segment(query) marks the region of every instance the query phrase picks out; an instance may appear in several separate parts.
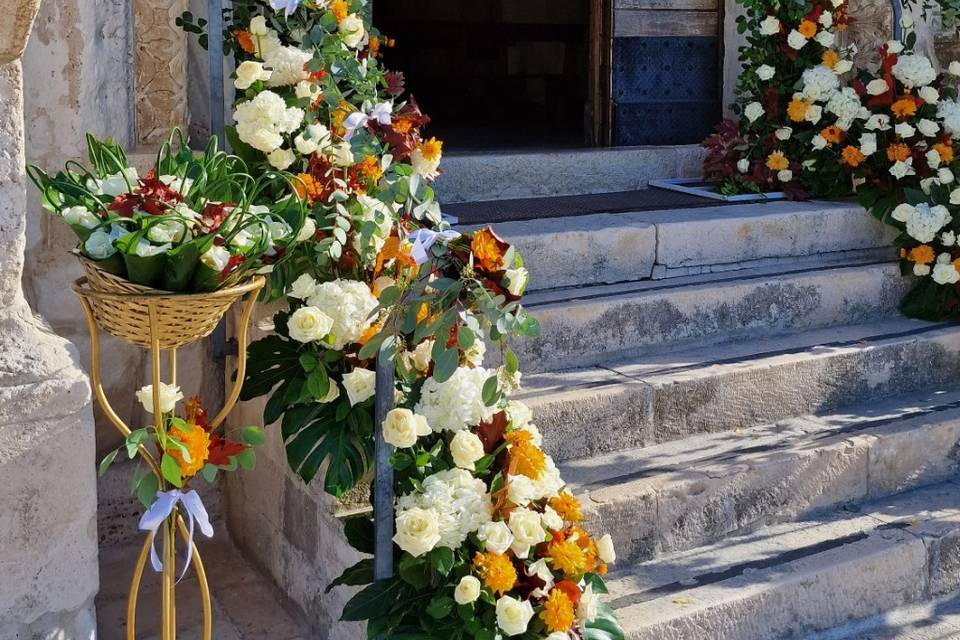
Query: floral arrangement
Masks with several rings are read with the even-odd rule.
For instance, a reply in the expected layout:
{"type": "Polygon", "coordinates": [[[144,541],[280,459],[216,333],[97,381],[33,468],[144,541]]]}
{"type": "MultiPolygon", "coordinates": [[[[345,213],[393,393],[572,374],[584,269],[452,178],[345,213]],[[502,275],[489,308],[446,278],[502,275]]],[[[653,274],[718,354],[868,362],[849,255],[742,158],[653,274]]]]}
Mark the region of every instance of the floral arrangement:
{"type": "MultiPolygon", "coordinates": [[[[274,291],[285,296],[289,306],[273,318],[273,334],[252,344],[242,399],[269,396],[263,416],[267,424],[279,421],[290,467],[309,483],[325,465],[324,489],[338,497],[369,475],[373,453],[375,362],[393,361],[396,373],[395,406],[381,427],[394,452],[397,558],[394,578],[373,583],[371,559],[363,560],[331,585],[364,586],[344,608],[343,619],[367,621],[368,634],[431,638],[623,638],[619,625],[597,596],[605,591],[602,576],[615,557],[608,535],[595,541],[581,526],[581,508],[566,489],[552,460],[540,449],[540,438],[527,407],[508,399],[522,381],[516,356],[504,345],[511,336],[536,336],[540,327],[520,305],[529,278],[520,255],[490,228],[464,233],[452,230],[444,220],[430,183],[440,174],[442,142],[421,133],[429,119],[404,90],[403,76],[382,67],[382,52],[391,42],[372,28],[364,0],[238,0],[227,15],[226,50],[236,57],[235,127],[228,134],[233,148],[250,166],[262,171],[290,171],[310,212],[304,226],[311,234],[272,275],[274,291]],[[501,367],[485,367],[486,337],[501,350],[501,367]]],[[[345,536],[359,551],[371,553],[368,516],[346,521],[345,536]]],[[[180,20],[187,31],[201,32],[187,13],[180,20]]]]}
{"type": "Polygon", "coordinates": [[[174,292],[204,292],[235,284],[257,272],[269,271],[302,236],[305,212],[290,176],[276,171],[262,172],[254,179],[241,159],[217,150],[215,138],[201,156],[188,149],[179,131],[174,131],[158,153],[155,165],[144,177],[129,165],[122,149],[116,144],[87,137],[91,169],[72,162],[52,178],[37,166],[28,166],[28,174],[40,191],[42,206],[67,223],[79,239],[76,253],[102,270],[139,285],[174,292]]]}
{"type": "Polygon", "coordinates": [[[767,0],[742,0],[743,13],[737,20],[739,33],[746,33],[747,44],[740,49],[740,60],[743,65],[736,90],[737,102],[732,106],[740,121],[727,120],[720,124],[716,133],[703,143],[708,152],[704,166],[705,179],[716,183],[720,193],[731,194],[749,192],[782,191],[792,198],[808,197],[812,188],[819,192],[822,182],[811,186],[806,179],[812,140],[824,134],[836,138],[836,132],[850,126],[857,113],[853,111],[855,96],[840,88],[840,77],[852,69],[852,63],[837,45],[837,33],[846,27],[848,20],[845,0],[771,2],[767,0]]]}

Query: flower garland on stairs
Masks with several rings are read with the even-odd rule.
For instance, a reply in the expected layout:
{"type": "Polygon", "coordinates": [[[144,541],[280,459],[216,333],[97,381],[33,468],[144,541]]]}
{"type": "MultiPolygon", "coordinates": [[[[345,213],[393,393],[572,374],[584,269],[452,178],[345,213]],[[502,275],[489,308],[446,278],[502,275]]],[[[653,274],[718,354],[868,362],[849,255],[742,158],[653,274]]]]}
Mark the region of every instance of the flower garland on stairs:
{"type": "MultiPolygon", "coordinates": [[[[373,452],[374,361],[391,353],[396,355],[396,406],[383,425],[385,439],[393,446],[397,501],[395,544],[401,549],[393,579],[372,584],[372,561],[364,558],[331,585],[367,585],[345,605],[343,620],[366,620],[370,637],[477,638],[617,639],[624,636],[610,609],[599,602],[605,572],[616,558],[609,535],[596,540],[583,529],[581,507],[564,484],[552,459],[544,451],[530,409],[508,397],[520,387],[519,362],[504,344],[511,336],[535,336],[540,327],[519,305],[529,277],[519,253],[489,228],[470,233],[453,231],[443,219],[431,183],[439,174],[443,142],[421,134],[429,119],[404,91],[404,75],[384,69],[380,56],[392,42],[371,27],[365,0],[235,0],[227,21],[226,51],[237,57],[235,127],[227,131],[233,150],[258,171],[286,170],[298,175],[298,193],[310,206],[307,240],[272,271],[272,295],[285,296],[289,307],[274,317],[274,334],[252,344],[243,399],[267,396],[265,423],[280,422],[290,467],[309,483],[325,465],[324,489],[338,497],[368,476],[373,452]],[[500,348],[502,366],[485,368],[486,336],[500,348]]],[[[371,553],[372,521],[361,517],[346,522],[346,538],[361,552],[371,553]]],[[[187,13],[179,20],[187,31],[202,32],[187,13]]]]}

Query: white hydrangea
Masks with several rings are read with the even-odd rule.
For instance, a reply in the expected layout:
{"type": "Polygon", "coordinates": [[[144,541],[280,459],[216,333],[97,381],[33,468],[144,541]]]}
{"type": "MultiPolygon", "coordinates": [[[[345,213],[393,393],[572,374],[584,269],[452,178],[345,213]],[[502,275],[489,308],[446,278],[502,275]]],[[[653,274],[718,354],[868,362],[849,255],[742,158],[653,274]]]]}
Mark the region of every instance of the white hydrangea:
{"type": "Polygon", "coordinates": [[[304,66],[312,59],[312,54],[295,47],[279,46],[265,53],[263,58],[265,64],[272,72],[266,81],[268,86],[273,87],[292,86],[304,80],[309,76],[304,66]]]}
{"type": "Polygon", "coordinates": [[[912,211],[898,207],[895,211],[894,217],[906,223],[906,233],[921,243],[928,243],[933,241],[939,231],[951,221],[951,216],[949,211],[946,207],[941,205],[931,206],[925,202],[912,207],[912,211]]]}
{"type": "Polygon", "coordinates": [[[897,62],[892,68],[893,75],[906,87],[911,89],[928,85],[936,80],[937,74],[929,59],[922,55],[910,54],[899,57],[897,62]]]}
{"type": "Polygon", "coordinates": [[[853,88],[846,87],[841,90],[834,93],[829,100],[826,106],[827,111],[837,116],[837,126],[845,131],[849,129],[862,113],[860,97],[853,88]]]}
{"type": "Polygon", "coordinates": [[[839,78],[832,70],[822,65],[818,65],[804,71],[802,75],[803,87],[803,96],[808,99],[821,102],[829,100],[839,88],[839,78]]]}
{"type": "Polygon", "coordinates": [[[942,122],[944,130],[954,139],[960,139],[960,102],[953,100],[944,100],[939,103],[937,113],[938,119],[942,122]]]}
{"type": "MultiPolygon", "coordinates": [[[[369,316],[379,304],[366,284],[358,281],[338,279],[317,285],[314,293],[307,301],[307,305],[316,307],[332,318],[334,322],[331,332],[333,339],[332,348],[339,351],[349,344],[356,342],[372,324],[374,319],[369,316]]],[[[428,422],[432,423],[428,416],[428,422]]]]}
{"type": "Polygon", "coordinates": [[[282,134],[295,132],[300,126],[304,117],[304,110],[294,107],[288,107],[282,97],[271,91],[263,91],[251,100],[242,102],[237,105],[234,115],[238,137],[244,142],[265,153],[269,153],[282,146],[284,141],[282,134]]]}
{"type": "Polygon", "coordinates": [[[469,368],[460,366],[447,381],[439,383],[432,376],[426,380],[422,388],[420,401],[415,408],[415,412],[426,417],[428,422],[435,431],[458,431],[491,419],[497,411],[497,407],[488,407],[482,399],[482,387],[492,373],[483,367],[469,368]]]}
{"type": "Polygon", "coordinates": [[[493,506],[484,481],[473,477],[471,473],[463,469],[450,469],[428,477],[423,481],[422,492],[403,496],[398,499],[398,517],[405,511],[413,509],[425,509],[437,514],[440,539],[436,546],[459,549],[468,536],[492,520],[493,506]]]}

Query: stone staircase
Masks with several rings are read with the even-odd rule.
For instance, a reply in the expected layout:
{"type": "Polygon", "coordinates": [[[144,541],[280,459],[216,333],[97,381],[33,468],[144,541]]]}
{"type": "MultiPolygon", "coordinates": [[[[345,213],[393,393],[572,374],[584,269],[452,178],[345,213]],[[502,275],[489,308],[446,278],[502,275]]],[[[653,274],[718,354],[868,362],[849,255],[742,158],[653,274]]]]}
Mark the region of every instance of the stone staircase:
{"type": "MultiPolygon", "coordinates": [[[[525,372],[522,399],[532,407],[548,449],[583,502],[589,526],[612,533],[621,557],[610,579],[610,599],[632,640],[758,640],[842,637],[900,637],[883,614],[901,607],[920,607],[960,589],[960,327],[905,319],[896,310],[906,285],[895,262],[888,231],[851,202],[781,202],[640,213],[600,214],[497,224],[498,232],[516,244],[525,257],[536,290],[527,295],[528,308],[541,320],[542,337],[516,345],[525,372]]],[[[493,194],[487,186],[473,194],[478,199],[536,197],[540,187],[521,193],[522,181],[507,194],[493,194]]],[[[470,199],[469,184],[459,196],[470,199]]]]}

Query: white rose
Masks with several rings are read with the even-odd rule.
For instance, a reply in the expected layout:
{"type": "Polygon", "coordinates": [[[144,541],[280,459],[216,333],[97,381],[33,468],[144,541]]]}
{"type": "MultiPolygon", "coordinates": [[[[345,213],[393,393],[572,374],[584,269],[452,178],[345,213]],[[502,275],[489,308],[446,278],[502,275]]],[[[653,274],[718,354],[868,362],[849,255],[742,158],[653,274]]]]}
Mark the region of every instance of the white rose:
{"type": "Polygon", "coordinates": [[[259,15],[251,19],[249,27],[250,33],[255,36],[262,36],[268,34],[268,28],[266,24],[265,16],[259,15]]]}
{"type": "Polygon", "coordinates": [[[928,164],[930,168],[936,168],[940,166],[941,160],[941,156],[937,150],[933,149],[926,153],[926,159],[928,164]]]}
{"type": "Polygon", "coordinates": [[[960,61],[952,61],[948,67],[948,73],[954,76],[960,77],[960,61]]]}
{"type": "Polygon", "coordinates": [[[529,279],[529,272],[523,267],[506,270],[504,277],[503,283],[511,294],[515,296],[522,296],[525,292],[529,279]]]}
{"type": "Polygon", "coordinates": [[[330,380],[328,391],[327,395],[323,399],[319,399],[316,401],[322,404],[332,402],[340,397],[340,390],[338,385],[332,380],[330,380]]]}
{"type": "Polygon", "coordinates": [[[936,88],[929,86],[925,86],[919,90],[918,94],[921,99],[928,104],[935,104],[939,101],[940,95],[936,88]]]}
{"type": "Polygon", "coordinates": [[[272,72],[264,67],[262,63],[254,61],[244,61],[236,69],[236,77],[234,84],[237,89],[245,90],[252,86],[255,82],[269,80],[272,72]]]}
{"type": "Polygon", "coordinates": [[[907,122],[902,122],[897,124],[894,128],[896,134],[903,138],[910,138],[916,133],[916,129],[907,122]]]}
{"type": "Polygon", "coordinates": [[[429,435],[431,431],[425,419],[415,414],[411,410],[404,408],[393,408],[387,415],[383,424],[383,435],[386,442],[398,448],[410,448],[416,444],[418,437],[429,435]]]}
{"type": "Polygon", "coordinates": [[[373,396],[375,392],[375,379],[376,375],[374,371],[367,369],[358,368],[343,376],[343,385],[352,406],[362,402],[373,396]]]}
{"type": "Polygon", "coordinates": [[[867,130],[876,131],[876,130],[885,131],[890,129],[890,117],[885,114],[875,114],[870,116],[864,126],[867,130]]]}
{"type": "Polygon", "coordinates": [[[869,156],[877,152],[877,139],[876,134],[866,133],[860,137],[860,151],[865,156],[869,156]]]}
{"type": "Polygon", "coordinates": [[[834,68],[834,72],[838,75],[842,75],[850,71],[853,67],[853,61],[844,59],[837,62],[834,68]]]}
{"type": "Polygon", "coordinates": [[[471,575],[467,575],[462,578],[455,589],[454,599],[458,605],[465,605],[473,603],[479,598],[481,591],[481,583],[477,578],[471,575]]]}
{"type": "Polygon", "coordinates": [[[513,543],[514,539],[512,532],[506,523],[502,521],[484,523],[478,531],[477,536],[484,544],[486,551],[502,555],[510,548],[513,543]]]}
{"type": "Polygon", "coordinates": [[[762,116],[765,111],[762,105],[758,102],[751,102],[744,108],[744,115],[751,123],[754,122],[762,116]]]}
{"type": "Polygon", "coordinates": [[[497,601],[496,608],[497,624],[506,636],[513,636],[523,634],[527,629],[528,625],[534,614],[533,608],[530,602],[526,600],[519,600],[509,596],[503,596],[497,601]]]}
{"type": "Polygon", "coordinates": [[[509,478],[507,496],[511,503],[520,506],[526,506],[534,499],[535,491],[533,482],[527,477],[523,475],[511,475],[509,478]]]}
{"type": "Polygon", "coordinates": [[[945,167],[941,167],[938,171],[937,176],[941,184],[946,185],[950,184],[954,182],[955,177],[953,173],[950,169],[945,167]]]}
{"type": "Polygon", "coordinates": [[[895,208],[891,213],[891,217],[896,220],[905,223],[912,218],[915,212],[915,207],[914,207],[908,203],[902,203],[895,208]]]}
{"type": "MultiPolygon", "coordinates": [[[[527,559],[531,547],[546,541],[546,533],[542,523],[540,514],[527,509],[516,509],[511,513],[508,524],[514,538],[511,548],[516,556],[521,559],[527,559]]],[[[512,476],[511,481],[516,479],[512,476]]]]}
{"type": "Polygon", "coordinates": [[[75,226],[79,226],[86,229],[91,229],[100,225],[101,221],[98,217],[83,206],[75,206],[64,209],[60,214],[66,223],[75,226]]]}
{"type": "Polygon", "coordinates": [[[338,29],[344,44],[351,48],[356,48],[364,41],[366,34],[363,20],[355,14],[350,14],[341,22],[338,29]]]}
{"type": "Polygon", "coordinates": [[[303,132],[297,135],[294,141],[296,147],[299,152],[304,155],[309,155],[315,152],[318,148],[322,149],[329,145],[331,136],[330,131],[324,126],[320,124],[311,124],[306,127],[303,132]]]}
{"type": "Polygon", "coordinates": [[[866,87],[867,92],[869,95],[876,96],[886,93],[889,89],[888,83],[884,79],[878,78],[869,82],[866,87]]]}
{"type": "Polygon", "coordinates": [[[904,45],[900,42],[896,40],[891,40],[886,43],[888,52],[895,55],[901,53],[904,49],[904,45]]]}
{"type": "Polygon", "coordinates": [[[412,353],[413,364],[418,371],[424,372],[428,370],[432,359],[432,350],[435,342],[432,338],[419,343],[412,353]]]}
{"type": "Polygon", "coordinates": [[[768,64],[763,64],[757,68],[756,72],[761,81],[766,81],[771,80],[775,75],[776,69],[768,64]]]}
{"type": "Polygon", "coordinates": [[[956,234],[952,231],[947,231],[942,233],[940,237],[941,243],[945,246],[953,246],[956,242],[956,234]]]}
{"type": "Polygon", "coordinates": [[[943,254],[947,258],[946,262],[938,260],[938,263],[932,268],[932,277],[935,282],[942,285],[949,284],[954,284],[960,281],[960,274],[949,260],[950,258],[949,254],[943,254]]]}
{"type": "Polygon", "coordinates": [[[286,169],[294,163],[296,159],[296,157],[293,151],[288,149],[278,148],[267,154],[267,161],[275,168],[282,171],[286,169]]]}
{"type": "Polygon", "coordinates": [[[789,140],[791,138],[793,131],[791,127],[782,127],[775,130],[775,135],[778,140],[785,141],[789,140]]]}
{"type": "Polygon", "coordinates": [[[832,47],[835,41],[835,36],[833,32],[822,30],[817,33],[814,39],[824,47],[828,48],[832,47]]]}
{"type": "Polygon", "coordinates": [[[316,233],[316,224],[312,217],[306,217],[304,222],[297,236],[296,241],[299,242],[304,242],[313,238],[316,233]]]}
{"type": "Polygon", "coordinates": [[[795,29],[788,33],[787,42],[790,47],[796,50],[800,50],[807,44],[808,40],[798,31],[795,29]]]}
{"type": "Polygon", "coordinates": [[[484,457],[485,453],[483,444],[480,438],[470,431],[464,430],[456,433],[450,444],[450,450],[453,460],[457,467],[471,471],[475,470],[475,463],[484,457]]]}
{"type": "Polygon", "coordinates": [[[811,143],[812,147],[816,150],[821,150],[827,147],[828,143],[826,139],[821,135],[817,134],[811,139],[811,143]]]}
{"type": "Polygon", "coordinates": [[[543,524],[549,531],[558,531],[564,529],[564,522],[562,517],[551,507],[547,506],[545,508],[541,518],[543,524]]]}
{"type": "MultiPolygon", "coordinates": [[[[161,413],[170,413],[175,409],[176,403],[183,399],[183,395],[179,386],[167,384],[160,382],[159,407],[161,413]]],[[[153,389],[153,385],[146,385],[136,392],[136,396],[146,411],[152,414],[154,408],[153,389]]]]}
{"type": "Polygon", "coordinates": [[[821,15],[819,19],[819,23],[825,28],[830,28],[833,24],[833,18],[832,14],[828,11],[824,11],[821,15]]]}
{"type": "Polygon", "coordinates": [[[606,564],[612,564],[616,562],[616,554],[613,542],[610,534],[606,534],[596,542],[598,555],[599,559],[606,564]]]}
{"type": "Polygon", "coordinates": [[[746,158],[741,158],[737,163],[737,167],[740,173],[745,173],[749,172],[750,168],[750,161],[746,158]]]}
{"type": "Polygon", "coordinates": [[[415,557],[420,557],[433,549],[441,539],[438,515],[433,509],[425,509],[414,507],[403,511],[396,516],[396,533],[392,540],[404,551],[415,557]]]}
{"type": "Polygon", "coordinates": [[[940,181],[934,177],[923,179],[920,182],[921,189],[925,194],[929,195],[933,186],[935,185],[939,185],[940,181]]]}
{"type": "Polygon", "coordinates": [[[917,124],[917,128],[925,137],[934,137],[940,132],[940,126],[935,122],[928,119],[921,119],[917,124]]]}
{"type": "Polygon", "coordinates": [[[304,273],[293,282],[287,292],[288,297],[304,300],[314,295],[317,287],[317,283],[313,277],[308,274],[304,273]]]}
{"type": "Polygon", "coordinates": [[[138,256],[143,257],[151,257],[165,253],[171,248],[171,244],[167,243],[160,246],[156,246],[145,240],[142,238],[134,249],[134,253],[138,256]]]}
{"type": "Polygon", "coordinates": [[[915,276],[923,277],[929,275],[931,271],[931,267],[929,265],[916,263],[913,268],[913,272],[915,276]]]}
{"type": "Polygon", "coordinates": [[[916,173],[912,166],[912,158],[906,162],[898,161],[890,168],[889,173],[899,180],[905,177],[915,175],[916,173]]]}
{"type": "Polygon", "coordinates": [[[960,205],[960,187],[952,191],[950,195],[950,203],[954,205],[960,205]]]}
{"type": "Polygon", "coordinates": [[[230,252],[224,247],[214,245],[200,257],[200,261],[206,266],[214,271],[221,272],[227,267],[231,256],[230,252]]]}
{"type": "Polygon", "coordinates": [[[333,325],[333,319],[316,307],[310,306],[299,307],[288,319],[288,328],[290,338],[302,343],[310,343],[320,341],[328,335],[333,325]]]}
{"type": "Polygon", "coordinates": [[[793,180],[793,174],[792,170],[786,169],[787,170],[782,170],[778,172],[777,177],[779,181],[783,183],[787,183],[793,180]]]}
{"type": "Polygon", "coordinates": [[[599,612],[600,599],[599,594],[594,594],[592,587],[592,583],[586,587],[581,596],[581,600],[577,609],[577,618],[582,622],[593,622],[596,618],[599,612]]]}
{"type": "Polygon", "coordinates": [[[821,120],[823,112],[823,107],[820,105],[811,105],[807,110],[806,116],[806,120],[813,124],[817,124],[821,120]]]}
{"type": "Polygon", "coordinates": [[[780,33],[781,23],[775,16],[769,15],[760,24],[760,33],[764,35],[774,35],[780,33]]]}

